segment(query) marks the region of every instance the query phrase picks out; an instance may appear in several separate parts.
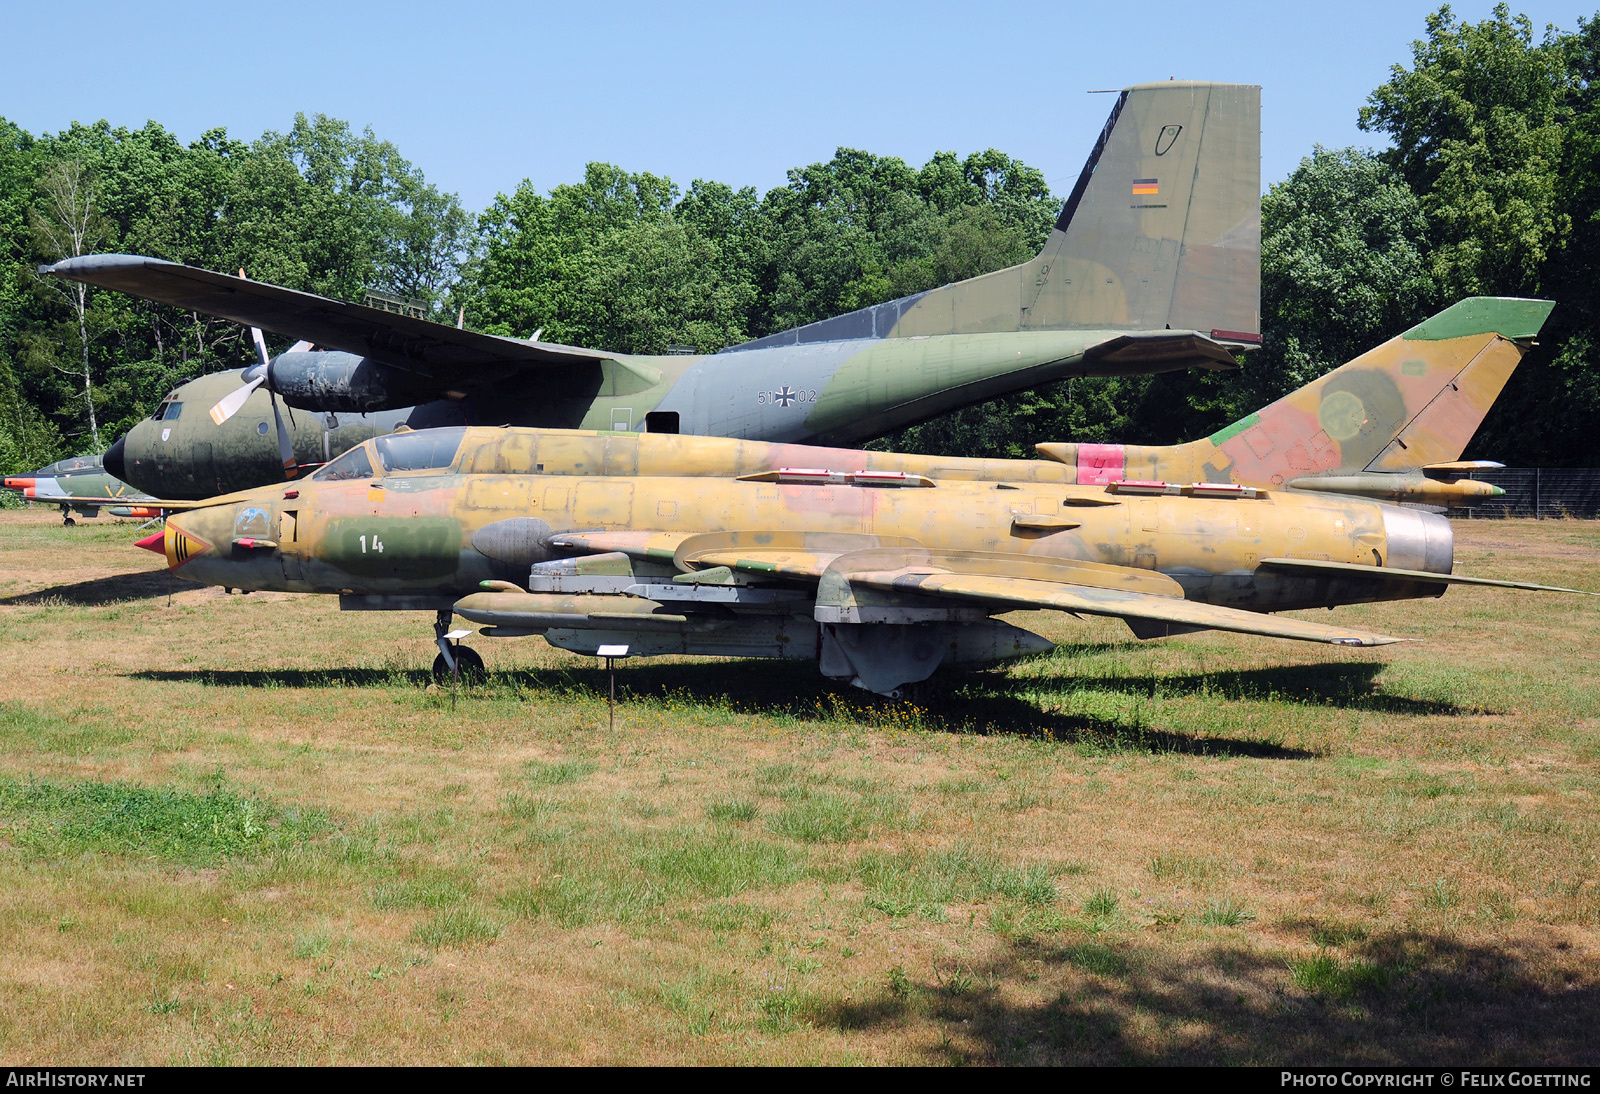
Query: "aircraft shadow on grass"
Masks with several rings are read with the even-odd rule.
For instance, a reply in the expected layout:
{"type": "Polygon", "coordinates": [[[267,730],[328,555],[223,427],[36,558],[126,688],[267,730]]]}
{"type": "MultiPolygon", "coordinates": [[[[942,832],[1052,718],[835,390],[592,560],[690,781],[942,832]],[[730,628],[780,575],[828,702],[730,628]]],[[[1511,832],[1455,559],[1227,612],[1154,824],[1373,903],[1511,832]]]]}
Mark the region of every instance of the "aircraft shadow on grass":
{"type": "Polygon", "coordinates": [[[1600,987],[1579,953],[1556,942],[1472,943],[1451,935],[1409,931],[1380,934],[1336,950],[1320,949],[1295,971],[1283,954],[1230,943],[1178,955],[1133,941],[1105,941],[1095,932],[1069,929],[1058,934],[1013,937],[995,959],[938,967],[855,999],[814,1001],[810,1018],[820,1026],[857,1031],[900,1028],[916,1018],[931,1019],[935,1038],[925,1048],[929,1061],[1020,1064],[1427,1064],[1444,1065],[1497,1064],[1592,1065],[1600,1057],[1592,1032],[1600,1022],[1600,987]],[[1064,988],[1049,1002],[1023,1006],[1007,1000],[1001,984],[1059,979],[1064,988]],[[1164,1042],[1152,1047],[1150,1029],[1170,1031],[1164,1042]]]}
{"type": "Polygon", "coordinates": [[[1474,708],[1469,709],[1447,701],[1414,698],[1384,692],[1375,679],[1387,666],[1380,662],[1329,662],[1166,676],[1083,675],[1077,674],[1034,679],[1037,689],[1043,693],[1074,690],[1083,687],[1148,697],[1206,695],[1229,701],[1278,701],[1351,710],[1419,716],[1432,715],[1492,714],[1497,712],[1474,708]]]}
{"type": "MultiPolygon", "coordinates": [[[[1464,714],[1452,703],[1385,694],[1374,681],[1385,665],[1376,662],[1335,662],[1169,676],[1081,673],[1011,678],[995,673],[948,673],[911,699],[915,714],[898,722],[940,732],[1009,734],[1119,750],[1282,759],[1311,758],[1315,752],[1258,739],[1203,735],[1151,725],[1138,718],[1125,719],[1064,711],[1051,701],[1075,691],[1091,690],[1152,699],[1205,695],[1221,701],[1288,701],[1329,708],[1416,716],[1464,714]]],[[[821,677],[796,667],[775,673],[770,663],[749,661],[664,664],[639,661],[618,666],[618,697],[633,702],[687,697],[712,704],[728,703],[737,713],[812,721],[857,718],[865,726],[882,724],[894,705],[865,694],[841,690],[821,677]]],[[[136,678],[250,688],[372,687],[404,683],[421,687],[433,681],[429,671],[349,667],[317,669],[217,670],[155,670],[133,674],[136,678]]],[[[585,667],[495,672],[489,687],[506,686],[537,692],[583,691],[603,696],[609,687],[603,668],[585,667]]],[[[1085,646],[1073,652],[1106,652],[1115,646],[1085,646]]]]}
{"type": "Polygon", "coordinates": [[[184,592],[196,587],[190,582],[174,582],[166,569],[120,574],[37,590],[33,592],[0,598],[0,606],[38,606],[55,602],[99,606],[118,601],[142,600],[168,596],[170,592],[184,592]]]}

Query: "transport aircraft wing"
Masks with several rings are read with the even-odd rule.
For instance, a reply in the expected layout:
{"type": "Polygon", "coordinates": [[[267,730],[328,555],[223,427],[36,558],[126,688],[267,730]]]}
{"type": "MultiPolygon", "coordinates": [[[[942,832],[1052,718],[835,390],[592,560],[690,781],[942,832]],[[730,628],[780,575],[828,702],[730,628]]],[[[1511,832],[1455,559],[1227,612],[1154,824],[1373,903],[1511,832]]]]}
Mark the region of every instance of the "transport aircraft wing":
{"type": "Polygon", "coordinates": [[[319,347],[356,354],[396,368],[429,376],[476,368],[487,379],[530,368],[595,364],[612,356],[600,351],[489,335],[270,284],[148,257],[129,255],[92,255],[68,259],[40,268],[40,274],[79,281],[311,342],[319,347]]]}

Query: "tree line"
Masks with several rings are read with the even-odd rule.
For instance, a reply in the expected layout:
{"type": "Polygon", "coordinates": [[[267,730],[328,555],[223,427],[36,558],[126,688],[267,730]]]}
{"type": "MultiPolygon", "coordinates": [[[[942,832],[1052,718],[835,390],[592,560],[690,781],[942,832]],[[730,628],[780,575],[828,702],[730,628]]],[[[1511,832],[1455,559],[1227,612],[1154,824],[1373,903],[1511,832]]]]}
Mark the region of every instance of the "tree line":
{"type": "MultiPolygon", "coordinates": [[[[97,123],[37,137],[0,118],[0,469],[21,471],[65,455],[102,449],[187,377],[252,361],[247,338],[234,324],[116,294],[37,278],[36,265],[83,253],[129,252],[171,259],[358,302],[369,289],[420,300],[437,318],[496,333],[649,354],[684,345],[704,352],[1026,260],[1041,246],[1060,207],[1039,171],[994,149],[962,157],[941,151],[920,168],[861,150],[840,149],[830,161],[790,170],[786,184],[765,193],[697,179],[683,190],[666,177],[590,163],[581,180],[541,193],[526,181],[475,215],[427,180],[391,143],[330,117],[297,115],[290,130],[242,142],[219,128],[186,145],[154,121],[135,131],[97,123]]],[[[1541,34],[1502,4],[1483,22],[1465,23],[1445,7],[1427,18],[1425,34],[1358,111],[1361,128],[1392,143],[1386,151],[1316,148],[1262,199],[1262,346],[1238,372],[1072,380],[948,415],[876,442],[916,451],[1027,456],[1035,439],[1170,443],[1208,434],[1468,294],[1548,296],[1560,305],[1468,453],[1516,464],[1594,465],[1589,439],[1600,434],[1600,79],[1600,17],[1541,34]]]]}

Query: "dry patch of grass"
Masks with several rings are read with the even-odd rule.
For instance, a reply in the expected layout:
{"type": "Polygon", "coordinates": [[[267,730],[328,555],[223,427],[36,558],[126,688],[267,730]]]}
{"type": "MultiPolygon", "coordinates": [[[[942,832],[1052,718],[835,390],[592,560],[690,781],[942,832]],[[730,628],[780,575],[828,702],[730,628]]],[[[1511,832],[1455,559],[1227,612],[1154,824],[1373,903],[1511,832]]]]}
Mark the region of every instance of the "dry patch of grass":
{"type": "MultiPolygon", "coordinates": [[[[1590,599],[1454,589],[1441,601],[1342,609],[1338,617],[1424,642],[1356,652],[1211,634],[1140,644],[1118,626],[1034,614],[1018,620],[1064,643],[1054,654],[1000,671],[954,678],[917,704],[890,705],[830,689],[810,667],[680,659],[623,666],[616,732],[607,729],[604,673],[537,640],[478,642],[492,675],[458,699],[426,689],[432,652],[426,616],[339,614],[331,600],[173,587],[124,523],[62,528],[50,514],[0,513],[0,602],[7,673],[0,681],[0,929],[11,942],[0,972],[0,1047],[11,1060],[179,1063],[414,1062],[1592,1062],[1600,999],[1600,893],[1594,873],[1600,767],[1600,683],[1592,660],[1600,617],[1590,599]]],[[[1600,526],[1573,522],[1458,524],[1461,571],[1591,587],[1600,526]]]]}

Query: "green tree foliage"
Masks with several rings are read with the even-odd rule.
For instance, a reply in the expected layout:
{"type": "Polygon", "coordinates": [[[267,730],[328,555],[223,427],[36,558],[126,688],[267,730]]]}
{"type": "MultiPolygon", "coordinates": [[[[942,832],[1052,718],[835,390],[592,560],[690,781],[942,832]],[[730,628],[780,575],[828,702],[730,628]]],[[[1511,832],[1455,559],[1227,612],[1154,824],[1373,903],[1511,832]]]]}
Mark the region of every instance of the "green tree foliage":
{"type": "Polygon", "coordinates": [[[1520,464],[1594,463],[1591,439],[1600,428],[1600,378],[1594,355],[1600,336],[1593,254],[1600,214],[1596,61],[1600,32],[1593,21],[1580,19],[1576,34],[1549,29],[1536,41],[1531,22],[1500,3],[1485,21],[1464,23],[1445,6],[1427,19],[1427,38],[1413,43],[1411,68],[1396,65],[1359,114],[1362,127],[1389,135],[1395,146],[1383,155],[1417,195],[1428,226],[1423,241],[1441,302],[1469,294],[1549,296],[1560,304],[1544,332],[1541,348],[1525,358],[1469,452],[1520,464]]]}
{"type": "MultiPolygon", "coordinates": [[[[231,323],[90,289],[76,301],[34,275],[33,266],[69,254],[51,186],[71,174],[92,197],[94,249],[154,255],[352,300],[369,288],[423,300],[443,322],[464,311],[468,325],[490,332],[649,354],[684,345],[705,352],[1014,264],[1036,253],[1060,208],[1038,171],[993,149],[964,157],[941,151],[922,166],[843,147],[828,161],[798,168],[768,194],[697,179],[685,191],[663,176],[590,163],[581,180],[541,193],[525,181],[475,216],[434,186],[387,141],[323,115],[297,115],[288,130],[240,141],[218,128],[185,145],[154,121],[136,130],[95,123],[35,137],[0,118],[0,466],[27,468],[118,434],[184,377],[248,362],[247,337],[231,323]]],[[[1600,409],[1600,18],[1537,37],[1530,22],[1501,4],[1482,22],[1463,22],[1446,6],[1427,18],[1424,36],[1360,111],[1361,126],[1394,142],[1383,152],[1317,148],[1262,200],[1262,346],[1238,372],[1076,380],[970,408],[883,439],[884,446],[961,454],[1028,455],[1036,439],[1165,443],[1204,435],[1303,384],[1467,293],[1549,295],[1561,305],[1469,453],[1515,463],[1592,463],[1600,409]]]]}
{"type": "Polygon", "coordinates": [[[1448,298],[1491,292],[1537,292],[1542,265],[1571,222],[1560,183],[1563,140],[1570,111],[1567,100],[1571,82],[1564,37],[1552,31],[1535,44],[1531,22],[1499,3],[1490,18],[1476,24],[1461,22],[1446,6],[1427,18],[1427,38],[1413,44],[1413,68],[1394,66],[1389,82],[1374,91],[1358,116],[1363,129],[1388,133],[1395,146],[1385,157],[1419,195],[1429,222],[1435,275],[1448,298]]]}
{"type": "Polygon", "coordinates": [[[215,129],[186,146],[154,121],[135,131],[99,123],[36,138],[0,119],[0,225],[7,248],[0,254],[0,462],[8,471],[37,465],[70,451],[93,450],[125,430],[183,378],[251,361],[246,335],[234,324],[124,296],[37,278],[33,267],[84,251],[137,253],[224,270],[246,269],[250,276],[351,300],[370,287],[442,304],[470,247],[472,221],[455,196],[439,192],[389,144],[332,118],[300,115],[286,133],[270,132],[247,144],[215,129]]]}
{"type": "Polygon", "coordinates": [[[758,199],[754,191],[697,179],[683,195],[669,179],[590,163],[583,182],[539,194],[526,182],[510,195],[500,194],[478,221],[479,257],[466,269],[459,291],[467,313],[482,330],[524,336],[541,329],[547,339],[629,352],[659,352],[671,345],[688,345],[705,352],[1021,261],[1037,251],[1058,208],[1039,172],[992,150],[962,159],[940,152],[919,172],[898,159],[842,148],[831,161],[791,171],[788,184],[758,199]]]}
{"type": "Polygon", "coordinates": [[[660,353],[677,344],[711,350],[742,340],[752,291],[740,261],[728,262],[709,226],[726,225],[737,237],[740,201],[751,194],[699,184],[691,194],[691,216],[676,216],[680,193],[670,180],[649,174],[632,174],[607,164],[589,164],[583,182],[540,195],[526,182],[511,195],[499,195],[479,220],[480,257],[468,267],[457,290],[472,324],[489,332],[526,337],[541,329],[544,340],[601,347],[621,352],[660,353]]]}

